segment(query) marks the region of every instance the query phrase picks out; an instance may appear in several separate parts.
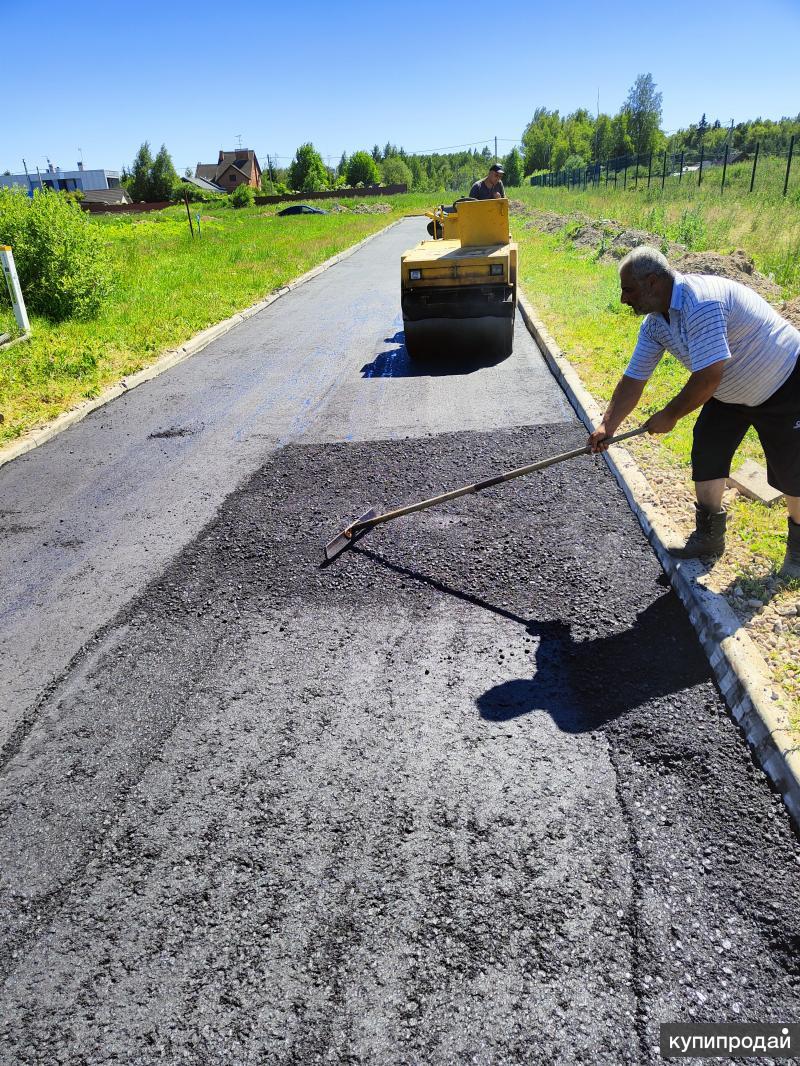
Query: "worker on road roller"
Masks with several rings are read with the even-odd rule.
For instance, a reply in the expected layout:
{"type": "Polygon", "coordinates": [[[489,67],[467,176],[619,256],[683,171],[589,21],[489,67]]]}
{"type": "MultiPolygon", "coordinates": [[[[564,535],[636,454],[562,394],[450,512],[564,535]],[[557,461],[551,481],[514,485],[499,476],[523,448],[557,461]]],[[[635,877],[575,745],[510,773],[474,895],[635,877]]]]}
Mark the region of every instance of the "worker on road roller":
{"type": "Polygon", "coordinates": [[[477,181],[472,185],[469,196],[474,199],[483,200],[500,198],[505,197],[505,191],[502,180],[504,169],[500,164],[496,163],[489,168],[487,176],[482,180],[477,181]]]}
{"type": "Polygon", "coordinates": [[[510,240],[508,199],[493,197],[485,200],[461,199],[451,207],[441,206],[430,212],[434,239],[423,241],[401,256],[401,299],[406,348],[411,359],[452,363],[465,359],[495,362],[511,354],[517,296],[517,245],[510,240]]]}

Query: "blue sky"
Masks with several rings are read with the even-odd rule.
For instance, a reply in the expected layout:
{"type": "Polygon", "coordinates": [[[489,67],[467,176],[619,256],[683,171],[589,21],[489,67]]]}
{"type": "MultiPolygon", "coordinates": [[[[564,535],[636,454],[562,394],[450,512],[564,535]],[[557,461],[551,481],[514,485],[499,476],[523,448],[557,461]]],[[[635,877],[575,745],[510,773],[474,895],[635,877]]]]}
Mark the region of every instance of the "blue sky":
{"type": "Polygon", "coordinates": [[[178,169],[215,160],[218,148],[253,147],[262,163],[270,152],[285,166],[299,144],[309,140],[335,164],[341,154],[388,141],[416,152],[498,139],[501,155],[518,139],[537,105],[568,111],[587,106],[615,114],[638,74],[650,72],[663,96],[663,128],[672,131],[706,115],[725,124],[759,116],[773,118],[800,112],[800,74],[797,63],[800,17],[799,0],[672,0],[671,4],[510,1],[486,5],[403,3],[388,11],[376,4],[310,2],[299,6],[192,1],[189,5],[96,3],[35,5],[0,0],[4,93],[0,114],[0,171],[46,166],[47,157],[65,169],[74,169],[81,149],[85,166],[117,169],[131,161],[141,141],[167,146],[178,169]]]}

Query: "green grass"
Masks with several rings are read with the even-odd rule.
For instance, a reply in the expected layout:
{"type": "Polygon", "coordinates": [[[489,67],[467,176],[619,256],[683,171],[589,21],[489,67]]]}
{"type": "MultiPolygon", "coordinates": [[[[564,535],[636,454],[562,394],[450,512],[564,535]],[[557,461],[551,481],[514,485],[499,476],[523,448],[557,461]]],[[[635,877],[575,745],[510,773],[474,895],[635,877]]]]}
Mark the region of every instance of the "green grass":
{"type": "MultiPolygon", "coordinates": [[[[680,185],[673,179],[667,183],[663,194],[658,183],[654,183],[649,191],[641,180],[638,189],[600,185],[596,190],[590,187],[585,191],[524,187],[509,191],[513,198],[520,199],[533,208],[561,213],[581,212],[595,219],[613,219],[627,226],[650,231],[698,251],[711,250],[727,253],[741,247],[754,259],[757,269],[776,280],[787,298],[800,294],[800,181],[796,176],[786,199],[780,194],[783,182],[778,173],[780,160],[765,163],[778,169],[754,194],[748,194],[749,178],[748,164],[740,164],[728,169],[735,185],[720,196],[719,174],[713,172],[700,187],[686,179],[680,185]]],[[[800,177],[799,159],[796,170],[800,177]]]]}
{"type": "MultiPolygon", "coordinates": [[[[106,386],[154,361],[162,351],[179,345],[199,331],[258,301],[308,270],[407,213],[419,213],[432,203],[431,195],[409,194],[386,199],[392,209],[387,214],[340,214],[276,217],[280,205],[237,210],[215,205],[192,205],[201,215],[201,238],[191,239],[184,206],[150,214],[95,216],[90,222],[103,230],[115,283],[112,296],[95,319],[55,324],[34,315],[31,341],[0,351],[0,441],[13,439],[31,427],[53,418],[82,399],[96,396],[106,386]]],[[[17,332],[7,299],[0,306],[0,332],[17,332]]],[[[378,202],[374,197],[345,204],[378,202]]]]}

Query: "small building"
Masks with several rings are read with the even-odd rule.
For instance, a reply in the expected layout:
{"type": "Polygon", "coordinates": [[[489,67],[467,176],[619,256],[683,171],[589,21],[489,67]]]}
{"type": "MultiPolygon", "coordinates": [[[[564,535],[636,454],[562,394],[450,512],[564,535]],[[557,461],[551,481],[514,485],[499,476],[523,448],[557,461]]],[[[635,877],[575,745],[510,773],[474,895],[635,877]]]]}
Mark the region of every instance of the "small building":
{"type": "Polygon", "coordinates": [[[214,164],[206,164],[198,163],[195,172],[195,178],[203,179],[212,183],[226,192],[234,190],[238,185],[247,184],[256,189],[260,188],[262,170],[252,149],[240,149],[235,151],[226,151],[220,150],[218,162],[214,164]]]}
{"type": "Polygon", "coordinates": [[[120,172],[102,169],[86,169],[82,163],[77,163],[77,170],[65,171],[49,161],[46,171],[39,172],[35,167],[27,173],[0,175],[0,187],[22,187],[29,191],[45,188],[49,188],[58,191],[71,191],[80,190],[84,192],[120,188],[120,172]]]}

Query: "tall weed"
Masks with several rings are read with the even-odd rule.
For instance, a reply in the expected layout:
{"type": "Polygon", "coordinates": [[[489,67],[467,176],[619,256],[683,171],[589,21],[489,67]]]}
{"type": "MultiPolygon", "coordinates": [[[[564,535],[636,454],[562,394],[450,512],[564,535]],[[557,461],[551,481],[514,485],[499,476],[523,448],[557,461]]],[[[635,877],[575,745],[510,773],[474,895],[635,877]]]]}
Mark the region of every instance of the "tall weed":
{"type": "Polygon", "coordinates": [[[703,215],[702,209],[699,205],[693,208],[689,208],[683,211],[678,222],[674,227],[674,235],[676,240],[684,245],[690,250],[698,251],[705,250],[707,246],[707,227],[703,215]]]}

